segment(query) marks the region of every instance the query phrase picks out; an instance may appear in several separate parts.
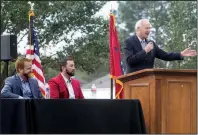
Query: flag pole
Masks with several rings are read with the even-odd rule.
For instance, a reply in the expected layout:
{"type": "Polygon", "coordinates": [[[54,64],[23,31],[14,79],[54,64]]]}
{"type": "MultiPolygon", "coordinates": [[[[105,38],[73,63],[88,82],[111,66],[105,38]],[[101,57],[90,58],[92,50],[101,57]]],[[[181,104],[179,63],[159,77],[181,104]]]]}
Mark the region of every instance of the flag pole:
{"type": "MultiPolygon", "coordinates": [[[[111,95],[110,93],[111,97],[109,98],[113,99],[113,78],[111,76],[110,80],[111,82],[110,87],[110,91],[111,95]]],[[[111,8],[110,12],[114,11],[112,10],[113,8],[112,9],[112,5],[111,3],[111,8]]]]}
{"type": "Polygon", "coordinates": [[[111,99],[113,99],[113,79],[111,77],[111,99]]]}
{"type": "Polygon", "coordinates": [[[34,8],[32,7],[34,7],[34,3],[31,3],[29,0],[28,4],[30,5],[29,18],[29,37],[30,35],[29,40],[29,45],[32,46],[31,32],[30,29],[30,17],[33,16],[34,16],[34,11],[33,13],[34,8]]]}

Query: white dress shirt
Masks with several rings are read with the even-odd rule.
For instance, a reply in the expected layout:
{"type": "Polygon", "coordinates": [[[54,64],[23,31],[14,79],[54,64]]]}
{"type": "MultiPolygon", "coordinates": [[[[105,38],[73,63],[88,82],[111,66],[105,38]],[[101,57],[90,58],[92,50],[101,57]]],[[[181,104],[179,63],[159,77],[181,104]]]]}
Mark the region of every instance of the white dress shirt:
{"type": "Polygon", "coordinates": [[[144,38],[144,40],[143,40],[137,36],[140,42],[143,49],[145,48],[147,44],[144,38]]]}
{"type": "Polygon", "coordinates": [[[71,80],[68,80],[61,72],[61,74],[63,77],[67,86],[69,93],[69,99],[75,99],[75,96],[72,84],[71,85],[71,80]]]}

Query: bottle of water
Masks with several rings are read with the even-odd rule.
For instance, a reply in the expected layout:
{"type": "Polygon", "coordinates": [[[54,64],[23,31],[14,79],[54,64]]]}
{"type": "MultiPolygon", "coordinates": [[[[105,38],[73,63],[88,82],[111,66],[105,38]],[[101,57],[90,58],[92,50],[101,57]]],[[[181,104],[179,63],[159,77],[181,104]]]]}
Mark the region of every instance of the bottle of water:
{"type": "Polygon", "coordinates": [[[97,98],[96,93],[97,89],[96,91],[96,85],[94,84],[92,84],[91,91],[93,100],[94,99],[96,99],[97,98]]]}
{"type": "Polygon", "coordinates": [[[92,84],[91,91],[94,93],[96,93],[96,85],[94,84],[92,84]]]}

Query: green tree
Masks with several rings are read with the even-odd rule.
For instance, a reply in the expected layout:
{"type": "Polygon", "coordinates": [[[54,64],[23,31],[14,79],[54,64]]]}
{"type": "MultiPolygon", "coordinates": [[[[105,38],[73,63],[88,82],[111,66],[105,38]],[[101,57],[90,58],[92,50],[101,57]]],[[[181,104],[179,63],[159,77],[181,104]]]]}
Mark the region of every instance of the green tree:
{"type": "MultiPolygon", "coordinates": [[[[54,47],[61,43],[61,47],[59,48],[57,52],[55,51],[51,54],[46,55],[42,54],[40,56],[44,70],[44,73],[47,80],[52,77],[59,72],[58,61],[66,56],[71,55],[74,57],[77,70],[80,70],[89,74],[94,73],[102,65],[108,62],[108,39],[107,35],[108,29],[108,21],[99,16],[97,18],[95,15],[103,6],[107,1],[32,1],[34,4],[35,21],[34,25],[37,31],[39,43],[40,50],[54,50],[50,47],[51,45],[54,47]]],[[[5,33],[4,32],[17,35],[17,37],[22,37],[21,39],[18,38],[18,43],[22,42],[22,38],[27,36],[29,24],[28,23],[28,13],[30,10],[30,6],[27,1],[1,1],[1,34],[5,33]]]]}
{"type": "MultiPolygon", "coordinates": [[[[54,47],[61,42],[63,45],[58,52],[55,52],[46,58],[41,55],[41,59],[45,61],[45,64],[49,63],[54,66],[58,59],[59,59],[66,55],[73,55],[76,59],[76,64],[77,68],[87,72],[95,72],[96,67],[103,63],[107,56],[107,52],[108,42],[105,42],[107,38],[107,22],[101,17],[96,17],[95,15],[103,6],[107,2],[103,1],[49,1],[33,1],[34,5],[35,17],[35,26],[38,33],[39,43],[40,49],[46,50],[47,49],[52,49],[49,44],[53,44],[54,47]],[[89,55],[83,55],[86,53],[80,53],[86,51],[87,49],[91,51],[89,55]],[[100,59],[94,54],[100,54],[100,59]],[[75,36],[78,34],[82,35],[79,37],[75,36]],[[56,59],[52,57],[52,56],[56,56],[56,59]],[[84,59],[87,60],[85,63],[84,59]]],[[[3,1],[1,4],[1,17],[2,15],[1,24],[1,33],[6,32],[12,34],[21,35],[21,31],[25,33],[22,37],[27,35],[28,29],[28,13],[30,9],[30,5],[25,1],[3,1]]],[[[20,38],[18,41],[21,42],[20,38]]],[[[43,66],[48,66],[47,64],[43,66]]]]}
{"type": "MultiPolygon", "coordinates": [[[[37,31],[39,42],[40,50],[54,50],[50,47],[51,45],[54,47],[61,43],[61,46],[57,52],[55,51],[49,55],[41,54],[40,56],[44,70],[46,80],[54,76],[59,72],[58,63],[59,60],[66,56],[71,55],[74,57],[77,71],[77,73],[89,74],[94,73],[103,65],[108,63],[108,21],[99,16],[94,15],[105,5],[107,1],[31,1],[34,5],[35,21],[34,25],[37,31]]],[[[30,10],[30,6],[27,1],[1,1],[1,34],[5,33],[14,34],[22,38],[18,39],[18,45],[22,40],[23,37],[27,36],[29,24],[28,23],[28,13],[30,10]]],[[[4,80],[5,78],[1,79],[4,80]]]]}
{"type": "MultiPolygon", "coordinates": [[[[196,25],[197,21],[196,10],[196,1],[170,1],[169,4],[168,9],[168,13],[169,21],[167,21],[166,26],[164,29],[165,35],[166,33],[165,40],[166,41],[165,46],[166,50],[171,51],[175,51],[179,52],[191,45],[192,49],[196,49],[197,44],[196,39],[197,30],[196,25]]],[[[196,57],[189,57],[182,61],[175,61],[170,63],[169,66],[171,68],[185,68],[196,69],[196,57]]]]}

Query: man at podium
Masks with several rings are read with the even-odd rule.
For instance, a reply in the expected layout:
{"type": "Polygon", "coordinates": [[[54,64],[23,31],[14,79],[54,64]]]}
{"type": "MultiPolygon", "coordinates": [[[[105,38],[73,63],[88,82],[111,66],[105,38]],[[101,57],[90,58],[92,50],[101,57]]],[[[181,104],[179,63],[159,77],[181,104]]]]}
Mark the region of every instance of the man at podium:
{"type": "Polygon", "coordinates": [[[141,19],[136,23],[135,28],[136,34],[132,36],[131,36],[124,40],[124,52],[126,63],[126,73],[129,73],[148,68],[153,68],[155,58],[157,58],[168,61],[179,60],[183,60],[184,56],[196,56],[197,52],[196,51],[189,48],[187,48],[181,52],[169,52],[171,53],[166,52],[158,47],[155,43],[156,42],[147,39],[150,33],[151,27],[149,20],[145,19],[141,19]]]}

